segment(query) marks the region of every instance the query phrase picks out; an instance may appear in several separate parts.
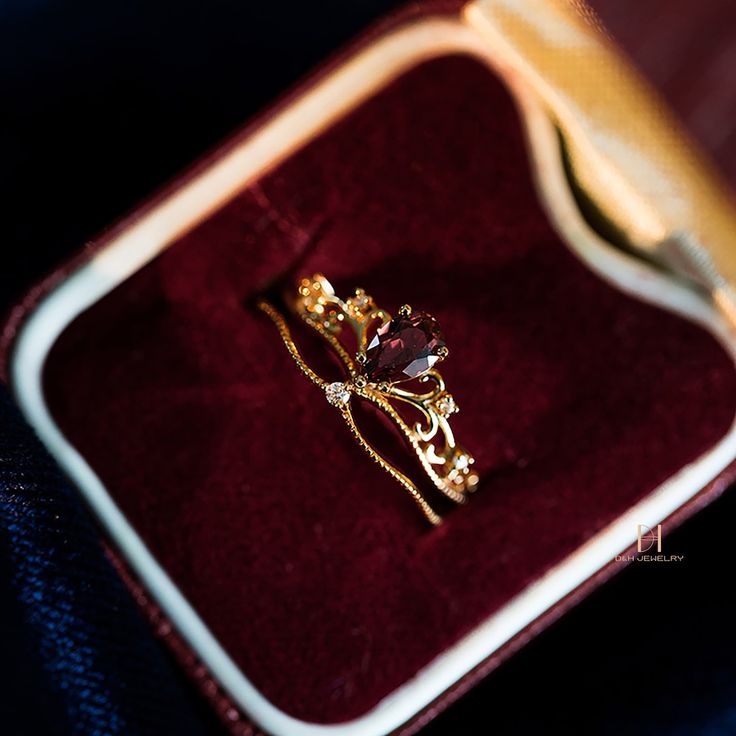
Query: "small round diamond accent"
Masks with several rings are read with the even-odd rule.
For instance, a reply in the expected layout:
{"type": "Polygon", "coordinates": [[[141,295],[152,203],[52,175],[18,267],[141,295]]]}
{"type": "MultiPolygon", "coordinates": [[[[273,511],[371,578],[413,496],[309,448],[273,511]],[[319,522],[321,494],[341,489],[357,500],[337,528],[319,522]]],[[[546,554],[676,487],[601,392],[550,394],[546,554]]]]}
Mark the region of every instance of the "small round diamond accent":
{"type": "Polygon", "coordinates": [[[435,406],[439,414],[444,417],[448,417],[460,410],[459,409],[452,395],[448,393],[445,393],[436,400],[435,406]]]}
{"type": "Polygon", "coordinates": [[[350,391],[346,384],[341,382],[333,382],[325,387],[325,393],[328,402],[334,406],[339,407],[343,406],[348,403],[350,396],[350,391]]]}

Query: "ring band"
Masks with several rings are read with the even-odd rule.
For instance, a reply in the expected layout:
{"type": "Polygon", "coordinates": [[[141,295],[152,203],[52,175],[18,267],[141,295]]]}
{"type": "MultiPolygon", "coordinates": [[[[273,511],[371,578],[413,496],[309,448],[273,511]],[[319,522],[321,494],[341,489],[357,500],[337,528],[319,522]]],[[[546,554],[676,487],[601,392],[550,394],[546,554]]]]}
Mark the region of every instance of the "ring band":
{"type": "Polygon", "coordinates": [[[456,503],[462,504],[478,484],[478,475],[472,471],[473,457],[456,442],[448,419],[459,410],[453,396],[447,392],[443,378],[434,366],[446,358],[448,353],[442,332],[436,320],[425,312],[414,312],[408,304],[401,307],[396,318],[377,306],[372,298],[362,289],[356,289],[354,295],[344,301],[336,296],[333,287],[323,275],[317,273],[312,279],[302,279],[291,305],[295,313],[322,337],[341,360],[348,374],[346,381],[330,382],[319,377],[304,360],[295,344],[285,318],[269,301],[261,300],[258,305],[274,322],[289,353],[304,375],[323,390],[329,403],[338,408],[355,439],[371,458],[408,491],[430,523],[439,524],[441,519],[421,493],[415,483],[373,448],[357,427],[351,408],[351,397],[357,397],[370,402],[383,411],[399,430],[415,453],[425,473],[441,493],[456,503]],[[358,344],[354,358],[339,337],[346,326],[353,330],[358,344]],[[418,412],[421,419],[412,425],[405,421],[397,409],[406,404],[418,412]],[[418,384],[428,384],[427,390],[422,391],[418,384]]]}

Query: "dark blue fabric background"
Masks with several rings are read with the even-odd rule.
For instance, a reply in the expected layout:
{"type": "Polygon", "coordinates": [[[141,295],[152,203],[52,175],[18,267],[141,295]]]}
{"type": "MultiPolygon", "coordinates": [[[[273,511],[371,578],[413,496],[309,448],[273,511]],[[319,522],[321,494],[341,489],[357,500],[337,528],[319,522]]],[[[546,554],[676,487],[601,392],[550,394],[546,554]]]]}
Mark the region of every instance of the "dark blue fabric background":
{"type": "Polygon", "coordinates": [[[158,733],[199,734],[214,720],[197,699],[190,696],[170,658],[156,642],[131,597],[102,552],[98,531],[73,491],[18,414],[4,389],[0,393],[0,583],[3,595],[0,610],[0,638],[4,686],[0,692],[0,734],[82,734],[91,736],[158,733]]]}
{"type": "MultiPolygon", "coordinates": [[[[396,4],[387,0],[305,3],[190,2],[5,0],[0,6],[0,60],[3,86],[2,149],[3,245],[0,266],[0,307],[7,308],[35,279],[227,133],[369,21],[396,4]]],[[[667,551],[687,556],[681,565],[633,565],[529,646],[425,730],[425,734],[635,734],[719,736],[736,733],[736,601],[733,578],[736,494],[730,493],[666,540],[667,551]]],[[[222,728],[152,634],[102,553],[96,528],[76,496],[23,423],[5,392],[0,392],[0,735],[219,734],[222,728]]]]}

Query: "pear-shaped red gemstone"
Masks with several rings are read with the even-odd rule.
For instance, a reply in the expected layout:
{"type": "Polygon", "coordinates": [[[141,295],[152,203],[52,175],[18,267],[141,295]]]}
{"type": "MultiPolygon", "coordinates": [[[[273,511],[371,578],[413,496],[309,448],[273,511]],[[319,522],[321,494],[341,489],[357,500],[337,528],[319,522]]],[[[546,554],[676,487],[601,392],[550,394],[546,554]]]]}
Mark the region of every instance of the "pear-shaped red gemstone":
{"type": "Polygon", "coordinates": [[[367,349],[363,372],[370,381],[375,382],[387,381],[394,382],[418,377],[427,372],[440,358],[437,353],[445,344],[441,329],[435,318],[425,312],[416,312],[406,316],[400,316],[393,319],[378,329],[367,349]]]}

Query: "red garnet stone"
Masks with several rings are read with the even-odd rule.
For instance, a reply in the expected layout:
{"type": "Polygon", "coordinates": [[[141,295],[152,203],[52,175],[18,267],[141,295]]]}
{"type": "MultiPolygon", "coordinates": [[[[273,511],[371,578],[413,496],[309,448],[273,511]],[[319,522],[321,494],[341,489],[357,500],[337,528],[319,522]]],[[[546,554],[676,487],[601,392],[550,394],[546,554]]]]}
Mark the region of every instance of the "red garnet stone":
{"type": "Polygon", "coordinates": [[[421,312],[416,312],[406,316],[400,316],[393,319],[378,329],[367,349],[364,373],[369,380],[377,383],[382,381],[395,382],[418,377],[427,372],[440,358],[437,353],[445,344],[443,334],[437,321],[431,315],[421,312]]]}

